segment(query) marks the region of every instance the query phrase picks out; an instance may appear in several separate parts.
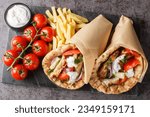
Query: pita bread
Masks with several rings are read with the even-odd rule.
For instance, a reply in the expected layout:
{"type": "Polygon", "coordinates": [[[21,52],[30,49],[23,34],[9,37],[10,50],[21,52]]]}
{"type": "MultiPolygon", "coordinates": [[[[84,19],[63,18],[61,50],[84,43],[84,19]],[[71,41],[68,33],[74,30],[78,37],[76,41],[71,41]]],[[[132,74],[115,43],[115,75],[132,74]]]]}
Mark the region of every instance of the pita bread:
{"type": "MultiPolygon", "coordinates": [[[[46,74],[49,79],[50,80],[55,84],[60,87],[63,88],[73,90],[81,88],[84,84],[83,80],[76,81],[74,84],[68,84],[67,82],[63,82],[58,79],[57,77],[53,77],[53,75],[49,75],[48,73],[49,67],[50,69],[50,64],[53,59],[54,58],[61,55],[66,51],[71,49],[75,49],[77,47],[73,44],[69,44],[61,46],[60,47],[54,50],[53,50],[47,54],[44,58],[42,62],[42,66],[45,74],[46,74]]],[[[55,73],[56,72],[60,70],[62,66],[60,64],[60,67],[56,68],[56,69],[55,73]]],[[[84,74],[83,72],[83,76],[84,78],[84,74]]]]}
{"type": "Polygon", "coordinates": [[[100,80],[98,76],[97,72],[102,63],[106,61],[113,52],[119,48],[119,47],[114,50],[110,49],[108,50],[104,53],[96,60],[95,67],[93,69],[92,75],[90,80],[89,83],[94,89],[96,89],[101,92],[108,94],[118,94],[129,91],[132,88],[137,84],[139,79],[141,76],[143,69],[143,64],[142,57],[139,57],[140,65],[139,64],[136,68],[135,66],[135,73],[134,77],[130,78],[129,77],[127,81],[123,83],[118,85],[119,84],[115,84],[113,83],[118,80],[113,79],[108,79],[100,80]]]}

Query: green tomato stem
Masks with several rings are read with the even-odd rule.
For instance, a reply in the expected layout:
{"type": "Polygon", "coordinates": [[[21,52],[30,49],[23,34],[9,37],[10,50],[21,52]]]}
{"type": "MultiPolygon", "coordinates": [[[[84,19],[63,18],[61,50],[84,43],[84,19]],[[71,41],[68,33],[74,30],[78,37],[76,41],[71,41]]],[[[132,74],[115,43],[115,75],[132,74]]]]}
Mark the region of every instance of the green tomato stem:
{"type": "Polygon", "coordinates": [[[36,38],[36,37],[40,35],[41,37],[41,35],[37,33],[41,30],[39,29],[38,31],[36,28],[35,26],[36,32],[36,36],[35,34],[34,39],[33,37],[29,43],[26,48],[24,48],[17,58],[16,57],[10,67],[7,68],[7,72],[8,71],[12,68],[13,68],[14,65],[19,58],[23,59],[22,55],[23,55],[28,48],[31,47],[33,42],[36,38]]]}

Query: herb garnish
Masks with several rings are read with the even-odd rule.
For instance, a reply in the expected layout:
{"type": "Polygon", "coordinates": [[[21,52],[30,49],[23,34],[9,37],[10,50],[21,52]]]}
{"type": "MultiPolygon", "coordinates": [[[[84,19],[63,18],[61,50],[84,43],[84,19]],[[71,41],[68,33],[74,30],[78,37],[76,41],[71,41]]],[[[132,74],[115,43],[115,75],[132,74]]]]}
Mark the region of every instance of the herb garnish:
{"type": "Polygon", "coordinates": [[[53,69],[49,69],[48,71],[48,75],[50,75],[50,73],[51,73],[55,70],[53,69]]]}
{"type": "Polygon", "coordinates": [[[125,56],[124,59],[121,60],[122,63],[126,63],[127,61],[127,56],[125,56]]]}
{"type": "Polygon", "coordinates": [[[77,58],[73,61],[75,62],[73,63],[78,64],[83,61],[83,57],[81,56],[77,58]]]}
{"type": "Polygon", "coordinates": [[[114,74],[112,74],[112,78],[115,78],[116,75],[114,74]]]}
{"type": "Polygon", "coordinates": [[[109,58],[106,63],[108,65],[110,65],[112,63],[112,59],[110,58],[109,58]]]}

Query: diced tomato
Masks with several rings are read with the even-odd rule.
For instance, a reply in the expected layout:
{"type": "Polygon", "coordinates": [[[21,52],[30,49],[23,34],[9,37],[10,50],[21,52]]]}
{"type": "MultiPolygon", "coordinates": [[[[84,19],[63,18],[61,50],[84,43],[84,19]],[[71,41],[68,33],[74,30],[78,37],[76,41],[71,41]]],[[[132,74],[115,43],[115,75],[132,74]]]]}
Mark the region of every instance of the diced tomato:
{"type": "Polygon", "coordinates": [[[134,58],[130,59],[126,62],[128,63],[125,63],[123,67],[125,71],[129,71],[128,70],[135,67],[140,64],[140,61],[138,59],[134,58]]]}
{"type": "Polygon", "coordinates": [[[69,50],[63,53],[64,56],[67,56],[76,54],[80,54],[81,52],[77,49],[73,49],[75,50],[69,50]]]}
{"type": "Polygon", "coordinates": [[[126,76],[124,79],[120,79],[115,83],[118,85],[123,83],[127,81],[128,79],[126,76]]]}
{"type": "Polygon", "coordinates": [[[74,67],[70,67],[68,68],[70,72],[74,71],[76,69],[74,67]]]}
{"type": "Polygon", "coordinates": [[[68,80],[69,76],[69,75],[65,73],[61,73],[58,78],[59,78],[59,80],[63,81],[68,80]]]}
{"type": "Polygon", "coordinates": [[[125,53],[131,54],[136,57],[139,57],[140,56],[137,52],[126,48],[125,51],[125,53]]]}
{"type": "Polygon", "coordinates": [[[64,68],[62,72],[64,73],[71,72],[75,71],[75,68],[73,67],[68,67],[64,68]]]}
{"type": "Polygon", "coordinates": [[[128,79],[126,76],[125,78],[120,80],[121,83],[123,83],[127,81],[128,79]]]}

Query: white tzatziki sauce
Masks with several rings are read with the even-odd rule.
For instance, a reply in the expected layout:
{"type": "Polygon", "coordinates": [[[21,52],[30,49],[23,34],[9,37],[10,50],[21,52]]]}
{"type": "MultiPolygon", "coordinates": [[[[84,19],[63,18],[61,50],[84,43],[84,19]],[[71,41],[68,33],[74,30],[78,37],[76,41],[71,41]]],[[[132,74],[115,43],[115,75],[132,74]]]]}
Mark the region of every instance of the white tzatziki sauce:
{"type": "Polygon", "coordinates": [[[70,77],[68,83],[71,84],[75,83],[76,79],[78,75],[78,73],[76,72],[67,72],[67,73],[69,76],[70,77]]]}
{"type": "Polygon", "coordinates": [[[120,55],[122,56],[117,57],[113,63],[112,64],[112,73],[114,74],[118,72],[121,68],[121,65],[120,67],[119,63],[123,58],[124,60],[125,55],[120,55]]]}
{"type": "Polygon", "coordinates": [[[9,25],[13,27],[18,28],[23,26],[27,24],[31,17],[31,15],[30,11],[26,6],[20,5],[14,5],[13,7],[8,10],[6,17],[6,19],[9,25]]]}
{"type": "Polygon", "coordinates": [[[126,76],[129,78],[134,76],[134,71],[132,67],[131,69],[130,69],[126,72],[126,76]]]}
{"type": "Polygon", "coordinates": [[[69,67],[76,67],[77,66],[74,61],[75,61],[75,58],[73,56],[69,56],[66,60],[68,68],[69,67]]]}

